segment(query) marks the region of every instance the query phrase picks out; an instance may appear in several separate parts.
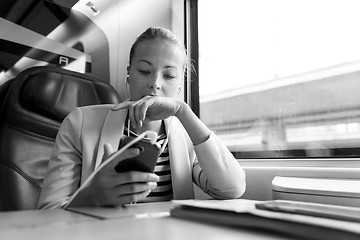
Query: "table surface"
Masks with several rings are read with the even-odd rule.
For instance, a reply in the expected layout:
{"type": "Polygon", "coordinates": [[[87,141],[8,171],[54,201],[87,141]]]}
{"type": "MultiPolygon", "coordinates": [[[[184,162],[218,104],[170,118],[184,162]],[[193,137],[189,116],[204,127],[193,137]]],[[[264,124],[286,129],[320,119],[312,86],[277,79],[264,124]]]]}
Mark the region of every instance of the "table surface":
{"type": "Polygon", "coordinates": [[[170,202],[160,202],[158,203],[153,203],[129,205],[124,208],[83,208],[67,210],[58,209],[50,210],[35,210],[4,212],[0,212],[0,239],[63,239],[85,239],[89,240],[94,239],[140,239],[153,240],[166,239],[168,240],[179,239],[195,240],[204,239],[210,240],[215,239],[229,240],[234,239],[266,239],[298,239],[291,236],[267,231],[257,230],[246,228],[237,228],[181,219],[170,217],[169,210],[174,205],[170,202]]]}

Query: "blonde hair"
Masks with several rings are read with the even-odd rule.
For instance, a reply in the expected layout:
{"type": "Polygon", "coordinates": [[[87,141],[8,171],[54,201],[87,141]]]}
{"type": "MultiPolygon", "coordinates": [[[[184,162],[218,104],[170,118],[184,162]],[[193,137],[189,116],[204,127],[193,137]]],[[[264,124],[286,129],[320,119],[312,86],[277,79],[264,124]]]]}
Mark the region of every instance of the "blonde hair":
{"type": "Polygon", "coordinates": [[[175,44],[181,48],[184,52],[185,59],[184,60],[186,66],[187,59],[187,55],[186,50],[183,43],[180,40],[173,32],[168,29],[160,27],[149,27],[149,28],[139,35],[133,44],[130,50],[129,61],[129,65],[131,65],[134,54],[135,54],[136,48],[140,43],[147,40],[158,39],[162,39],[170,41],[170,42],[175,44]]]}

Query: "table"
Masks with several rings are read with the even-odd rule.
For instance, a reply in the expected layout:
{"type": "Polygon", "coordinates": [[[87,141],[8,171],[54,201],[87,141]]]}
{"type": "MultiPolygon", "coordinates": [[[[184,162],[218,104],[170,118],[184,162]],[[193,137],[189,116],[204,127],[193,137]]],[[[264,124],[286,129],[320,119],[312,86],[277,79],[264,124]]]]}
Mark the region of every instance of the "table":
{"type": "Polygon", "coordinates": [[[208,239],[206,240],[219,239],[225,240],[238,239],[297,239],[286,236],[259,230],[241,229],[214,225],[174,218],[169,216],[169,210],[173,204],[169,202],[162,202],[160,203],[152,203],[129,205],[125,209],[105,208],[98,209],[94,208],[94,212],[98,211],[113,212],[108,218],[103,218],[85,214],[73,208],[71,211],[58,209],[50,210],[35,210],[4,212],[0,212],[0,239],[25,239],[29,240],[34,239],[77,239],[85,239],[89,240],[94,239],[136,239],[157,240],[162,239],[173,240],[182,239],[191,240],[208,239]]]}

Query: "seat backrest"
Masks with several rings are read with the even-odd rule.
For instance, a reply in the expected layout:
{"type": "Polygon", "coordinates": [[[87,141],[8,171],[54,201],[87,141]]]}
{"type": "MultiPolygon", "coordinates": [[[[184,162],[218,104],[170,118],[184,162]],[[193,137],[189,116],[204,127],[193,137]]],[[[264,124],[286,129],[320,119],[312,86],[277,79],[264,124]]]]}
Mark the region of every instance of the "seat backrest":
{"type": "Polygon", "coordinates": [[[34,209],[36,208],[43,178],[46,172],[48,161],[58,130],[63,119],[76,107],[88,105],[114,103],[120,103],[120,96],[112,86],[105,82],[86,75],[59,68],[48,67],[35,67],[25,70],[4,87],[7,87],[0,109],[0,211],[34,209]]]}

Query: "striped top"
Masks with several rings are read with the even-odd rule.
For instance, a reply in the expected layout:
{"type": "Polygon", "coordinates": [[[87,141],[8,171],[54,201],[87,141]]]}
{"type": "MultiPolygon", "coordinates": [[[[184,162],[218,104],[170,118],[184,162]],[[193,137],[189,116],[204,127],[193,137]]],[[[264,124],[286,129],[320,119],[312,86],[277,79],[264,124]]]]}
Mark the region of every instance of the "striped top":
{"type": "MultiPolygon", "coordinates": [[[[151,193],[144,199],[137,202],[149,202],[168,201],[172,199],[173,195],[172,187],[171,172],[169,155],[168,146],[166,139],[167,138],[166,134],[162,134],[158,136],[157,143],[164,149],[158,158],[155,168],[154,173],[159,176],[159,180],[157,183],[157,187],[151,191],[151,193]],[[164,143],[167,146],[163,146],[164,143]]],[[[124,135],[137,136],[135,133],[130,130],[125,126],[124,129],[124,135]]]]}

